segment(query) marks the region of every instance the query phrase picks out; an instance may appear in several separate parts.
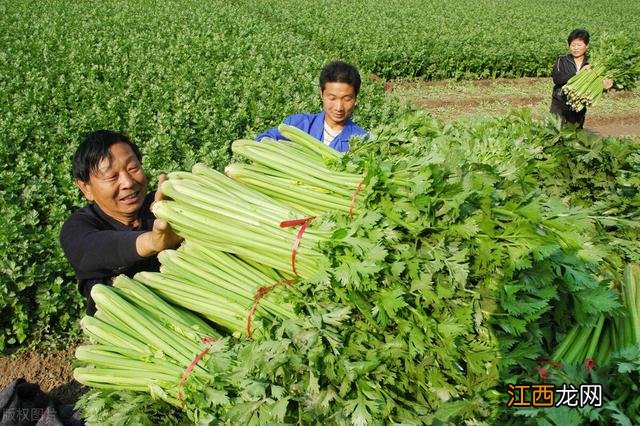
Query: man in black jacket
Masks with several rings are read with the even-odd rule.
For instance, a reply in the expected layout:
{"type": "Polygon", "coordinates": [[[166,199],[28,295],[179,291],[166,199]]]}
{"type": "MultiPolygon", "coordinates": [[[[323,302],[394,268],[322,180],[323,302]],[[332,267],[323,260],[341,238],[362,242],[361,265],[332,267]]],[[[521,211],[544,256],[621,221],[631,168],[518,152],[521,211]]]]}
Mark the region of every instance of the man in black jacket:
{"type": "MultiPolygon", "coordinates": [[[[159,271],[157,255],[160,251],[177,246],[181,240],[164,220],[155,219],[150,209],[152,202],[161,198],[161,192],[147,194],[147,180],[141,165],[142,156],[137,146],[130,141],[126,135],[108,130],[101,130],[89,134],[74,154],[72,171],[76,184],[91,204],[74,212],[63,225],[60,236],[60,242],[66,257],[74,268],[79,284],[79,291],[87,298],[87,314],[95,313],[95,305],[90,295],[91,289],[96,283],[110,284],[115,275],[124,274],[130,277],[141,271],[159,271]]],[[[165,178],[161,175],[160,182],[165,178]]]]}
{"type": "MultiPolygon", "coordinates": [[[[590,37],[588,31],[581,29],[575,29],[570,34],[567,41],[571,53],[559,56],[554,66],[552,74],[554,85],[550,112],[557,114],[561,117],[563,123],[571,123],[576,124],[580,129],[584,125],[586,113],[586,107],[579,111],[574,111],[567,102],[567,97],[562,91],[563,86],[578,72],[590,68],[590,66],[586,52],[588,48],[590,37]]],[[[603,84],[605,89],[611,88],[614,82],[609,79],[604,79],[603,84]]]]}

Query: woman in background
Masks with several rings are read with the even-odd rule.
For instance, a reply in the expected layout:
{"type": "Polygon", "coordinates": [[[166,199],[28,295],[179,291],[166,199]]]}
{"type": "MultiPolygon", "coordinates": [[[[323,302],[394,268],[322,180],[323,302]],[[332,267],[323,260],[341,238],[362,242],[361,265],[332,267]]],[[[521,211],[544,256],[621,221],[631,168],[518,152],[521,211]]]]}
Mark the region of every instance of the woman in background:
{"type": "MultiPolygon", "coordinates": [[[[567,98],[562,89],[565,84],[577,73],[591,67],[588,59],[587,52],[589,44],[590,36],[587,30],[583,29],[575,29],[569,35],[567,40],[569,45],[570,53],[559,56],[555,63],[552,74],[554,85],[551,104],[550,111],[560,116],[563,124],[568,123],[576,124],[578,128],[582,128],[585,122],[586,108],[575,112],[567,102],[567,98]]],[[[603,81],[605,91],[613,86],[613,81],[609,79],[603,81]]]]}

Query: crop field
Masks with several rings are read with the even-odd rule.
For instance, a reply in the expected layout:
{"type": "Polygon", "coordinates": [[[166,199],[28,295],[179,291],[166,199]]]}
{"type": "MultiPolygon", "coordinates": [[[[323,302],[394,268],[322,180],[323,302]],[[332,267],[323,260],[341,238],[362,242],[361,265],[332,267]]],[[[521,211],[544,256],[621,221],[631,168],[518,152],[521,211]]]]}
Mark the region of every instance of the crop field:
{"type": "MultiPolygon", "coordinates": [[[[321,110],[317,79],[320,68],[331,59],[342,59],[357,65],[364,80],[353,119],[366,129],[380,128],[413,107],[385,91],[385,83],[399,81],[407,85],[447,79],[448,84],[494,78],[549,77],[554,58],[566,51],[566,34],[575,27],[587,27],[594,38],[608,31],[624,32],[639,44],[640,1],[576,1],[437,0],[430,2],[411,0],[302,1],[298,0],[176,1],[125,0],[100,2],[55,0],[20,2],[0,0],[0,273],[0,354],[46,342],[74,340],[79,334],[78,321],[84,309],[72,271],[57,243],[61,225],[72,211],[85,203],[70,177],[71,157],[84,133],[101,128],[126,132],[142,149],[144,167],[153,188],[159,173],[187,169],[201,161],[221,171],[231,158],[230,144],[238,138],[252,138],[294,112],[315,112],[321,110]]],[[[631,105],[638,105],[636,90],[631,105]]]]}

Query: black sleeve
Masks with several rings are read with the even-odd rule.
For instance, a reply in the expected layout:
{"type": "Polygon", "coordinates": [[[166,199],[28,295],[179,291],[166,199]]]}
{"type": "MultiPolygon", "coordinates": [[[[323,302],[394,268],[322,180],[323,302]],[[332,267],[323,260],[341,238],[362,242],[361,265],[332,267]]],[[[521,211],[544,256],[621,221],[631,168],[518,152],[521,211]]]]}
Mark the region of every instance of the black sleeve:
{"type": "Polygon", "coordinates": [[[79,280],[88,278],[105,277],[116,275],[145,259],[138,255],[136,248],[136,238],[145,231],[130,231],[101,229],[98,219],[82,213],[75,213],[63,225],[60,236],[60,242],[66,257],[73,267],[79,280]]]}
{"type": "Polygon", "coordinates": [[[567,62],[567,60],[563,60],[563,56],[560,56],[556,61],[552,73],[553,81],[556,86],[564,86],[572,76],[573,77],[576,73],[575,67],[570,66],[567,62]]]}

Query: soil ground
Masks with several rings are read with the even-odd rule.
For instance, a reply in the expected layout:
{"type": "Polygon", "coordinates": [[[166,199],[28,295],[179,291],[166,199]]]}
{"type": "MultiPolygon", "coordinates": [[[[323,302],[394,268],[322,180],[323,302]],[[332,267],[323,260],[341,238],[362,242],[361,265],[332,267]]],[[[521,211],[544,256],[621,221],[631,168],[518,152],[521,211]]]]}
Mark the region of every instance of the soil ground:
{"type": "MultiPolygon", "coordinates": [[[[417,82],[389,82],[385,84],[391,96],[425,109],[435,116],[446,122],[483,115],[494,115],[503,114],[514,108],[529,107],[535,117],[543,118],[547,114],[552,84],[549,78],[524,78],[515,80],[498,79],[494,80],[465,81],[417,82]]],[[[72,378],[74,346],[63,352],[27,352],[12,356],[0,356],[0,390],[16,378],[24,377],[29,382],[39,384],[42,389],[65,403],[73,403],[85,389],[72,378]]],[[[586,129],[604,136],[629,136],[640,137],[640,89],[630,92],[610,92],[601,103],[590,108],[585,125],[586,129]]]]}
{"type": "Polygon", "coordinates": [[[75,346],[64,351],[54,352],[46,352],[34,351],[20,353],[16,355],[0,357],[0,390],[16,379],[23,378],[28,382],[38,384],[40,388],[51,396],[66,404],[74,403],[86,389],[86,388],[73,379],[73,363],[75,346]]]}
{"type": "MultiPolygon", "coordinates": [[[[522,78],[520,79],[503,79],[468,81],[457,81],[449,80],[432,82],[422,81],[391,82],[385,84],[390,96],[424,109],[436,117],[446,122],[480,116],[503,115],[512,109],[529,108],[533,116],[541,119],[548,115],[552,85],[551,78],[522,78]]],[[[585,129],[603,136],[640,136],[640,88],[633,91],[611,91],[597,104],[589,108],[586,116],[585,129]]]]}

